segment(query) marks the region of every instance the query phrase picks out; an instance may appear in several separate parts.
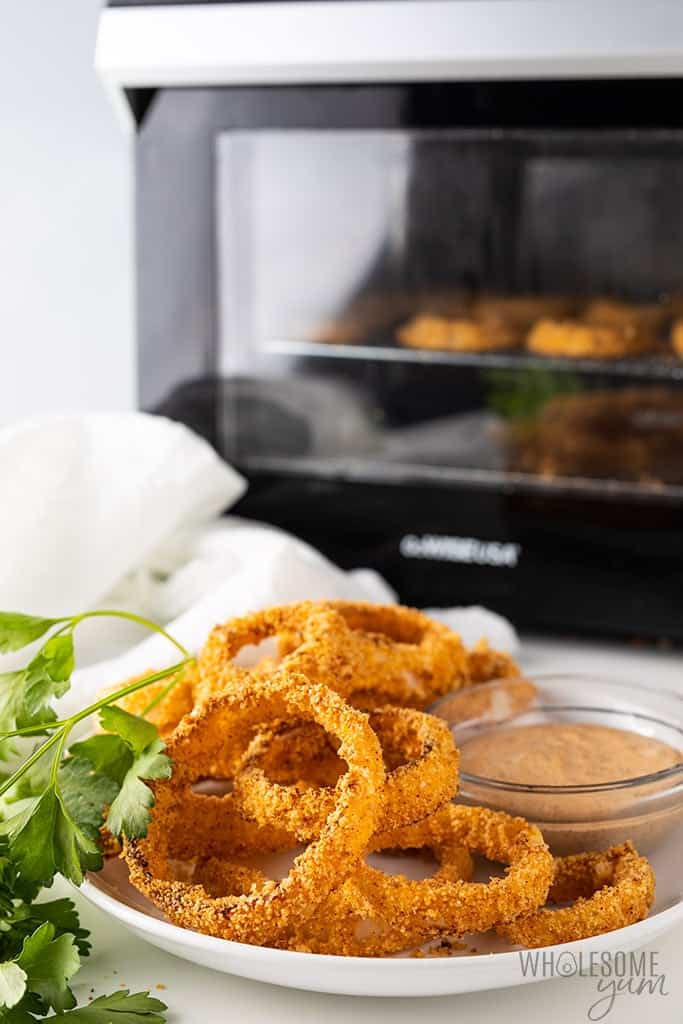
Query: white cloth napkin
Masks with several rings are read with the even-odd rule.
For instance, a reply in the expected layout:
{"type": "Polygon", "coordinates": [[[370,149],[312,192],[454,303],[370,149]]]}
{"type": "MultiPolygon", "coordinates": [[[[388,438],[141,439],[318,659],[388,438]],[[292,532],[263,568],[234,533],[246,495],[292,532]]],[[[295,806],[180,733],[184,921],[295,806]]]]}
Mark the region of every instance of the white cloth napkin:
{"type": "MultiPolygon", "coordinates": [[[[0,472],[5,483],[0,518],[0,608],[49,616],[76,613],[98,606],[137,612],[163,625],[190,650],[197,652],[214,623],[273,604],[305,599],[351,599],[391,603],[397,599],[393,589],[373,570],[342,571],[307,544],[272,526],[220,515],[242,495],[246,482],[200,438],[176,422],[143,414],[98,414],[31,419],[0,431],[0,472]]],[[[79,668],[61,708],[65,712],[85,704],[101,689],[146,669],[169,665],[178,657],[174,647],[156,634],[141,639],[139,628],[101,620],[78,627],[77,650],[79,668]]],[[[514,653],[518,641],[510,623],[486,609],[436,609],[433,614],[461,632],[468,645],[486,635],[494,645],[514,653]]],[[[25,663],[27,652],[18,652],[11,661],[25,663]]]]}
{"type": "Polygon", "coordinates": [[[208,522],[237,500],[246,487],[244,480],[217,456],[209,445],[185,427],[164,418],[135,413],[44,417],[26,420],[0,430],[0,478],[3,482],[0,516],[0,608],[50,616],[78,613],[100,601],[126,574],[145,563],[162,542],[181,529],[208,522]]]}
{"type": "MultiPolygon", "coordinates": [[[[191,587],[198,587],[202,579],[216,575],[219,563],[222,579],[202,588],[201,593],[185,610],[165,625],[169,632],[193,653],[199,650],[212,626],[233,616],[277,604],[306,599],[347,599],[393,603],[396,595],[379,575],[369,570],[346,573],[335,566],[310,546],[277,529],[230,516],[208,530],[198,541],[195,557],[168,580],[162,600],[174,599],[185,578],[191,587]],[[206,565],[205,560],[212,551],[215,555],[206,565]]],[[[156,668],[174,663],[179,657],[175,648],[160,635],[150,635],[135,646],[114,658],[93,664],[74,673],[71,690],[61,703],[66,714],[87,702],[93,694],[148,668],[156,668]]]]}

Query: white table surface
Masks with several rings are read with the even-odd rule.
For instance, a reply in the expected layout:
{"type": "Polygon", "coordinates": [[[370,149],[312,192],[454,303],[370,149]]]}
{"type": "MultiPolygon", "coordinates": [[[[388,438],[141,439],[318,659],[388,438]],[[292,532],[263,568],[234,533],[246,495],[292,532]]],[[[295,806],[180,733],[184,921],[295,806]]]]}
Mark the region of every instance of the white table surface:
{"type": "MultiPolygon", "coordinates": [[[[559,979],[505,990],[426,999],[376,999],[320,995],[261,984],[199,968],[145,944],[76,895],[84,923],[92,930],[93,953],[78,976],[75,991],[80,1000],[121,987],[137,990],[148,989],[169,1004],[169,1024],[213,1024],[224,1020],[241,1024],[316,1024],[323,1019],[330,1024],[372,1024],[383,1020],[395,1024],[413,1024],[418,1021],[478,1024],[498,1019],[508,1024],[574,1024],[591,1019],[587,1013],[599,997],[594,978],[559,979]]],[[[521,660],[528,672],[573,671],[591,670],[610,677],[683,692],[683,654],[647,651],[619,646],[526,639],[521,660]]],[[[649,947],[658,954],[658,971],[666,976],[667,994],[621,994],[604,1020],[618,1024],[642,1024],[643,1019],[663,1024],[683,1023],[683,927],[678,927],[649,947]]],[[[55,888],[63,895],[74,895],[69,886],[60,882],[55,888]]]]}

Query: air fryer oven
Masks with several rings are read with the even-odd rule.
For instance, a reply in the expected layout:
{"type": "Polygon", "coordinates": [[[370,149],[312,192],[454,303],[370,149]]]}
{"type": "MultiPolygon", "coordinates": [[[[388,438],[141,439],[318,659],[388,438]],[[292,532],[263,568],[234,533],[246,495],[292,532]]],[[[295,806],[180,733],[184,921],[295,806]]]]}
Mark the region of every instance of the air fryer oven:
{"type": "Polygon", "coordinates": [[[551,76],[546,66],[541,78],[459,80],[454,72],[431,81],[387,71],[388,81],[307,81],[153,84],[138,77],[126,94],[136,117],[138,334],[141,405],[192,425],[250,479],[238,513],[280,525],[314,544],[343,567],[372,566],[384,574],[405,602],[421,605],[487,604],[530,630],[683,640],[679,603],[683,555],[683,76],[551,76]]]}

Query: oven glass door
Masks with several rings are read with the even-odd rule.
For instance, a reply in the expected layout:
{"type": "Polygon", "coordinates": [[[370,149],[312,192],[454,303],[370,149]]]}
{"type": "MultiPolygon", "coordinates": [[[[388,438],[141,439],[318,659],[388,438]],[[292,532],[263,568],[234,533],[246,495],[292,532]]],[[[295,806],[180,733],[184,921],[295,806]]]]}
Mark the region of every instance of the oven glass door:
{"type": "Polygon", "coordinates": [[[394,483],[437,481],[534,490],[562,490],[677,500],[683,495],[683,145],[682,130],[553,130],[489,128],[430,130],[282,130],[222,131],[215,139],[215,177],[217,329],[216,372],[221,381],[218,432],[225,456],[249,472],[270,472],[394,483]]]}

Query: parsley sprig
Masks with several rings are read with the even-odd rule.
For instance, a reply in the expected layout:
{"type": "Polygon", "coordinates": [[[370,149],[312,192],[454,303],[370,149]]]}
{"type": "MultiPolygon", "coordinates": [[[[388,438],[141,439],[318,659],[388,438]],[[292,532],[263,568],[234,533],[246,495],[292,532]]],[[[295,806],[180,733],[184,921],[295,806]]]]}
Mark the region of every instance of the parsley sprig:
{"type": "Polygon", "coordinates": [[[97,871],[103,863],[99,837],[104,826],[115,836],[142,837],[147,833],[154,797],[147,781],[169,777],[172,767],[154,723],[116,706],[122,698],[161,680],[169,681],[148,704],[145,715],[170,691],[194,659],[187,650],[160,626],[130,612],[99,610],[73,616],[45,618],[15,613],[0,613],[0,653],[16,652],[45,637],[41,647],[24,668],[0,675],[0,763],[18,763],[0,782],[3,809],[0,824],[0,1024],[30,1024],[38,1020],[68,1019],[86,1024],[163,1024],[166,1006],[146,993],[119,992],[99,998],[79,1008],[68,984],[90,947],[71,900],[36,902],[37,894],[59,874],[79,885],[87,871],[97,871]],[[68,691],[75,662],[74,631],[85,620],[107,616],[127,619],[162,635],[182,654],[182,660],[106,695],[67,717],[59,719],[53,703],[68,691]],[[101,731],[69,745],[69,739],[76,725],[97,714],[101,731]],[[25,743],[35,737],[39,743],[27,752],[25,743]]]}

